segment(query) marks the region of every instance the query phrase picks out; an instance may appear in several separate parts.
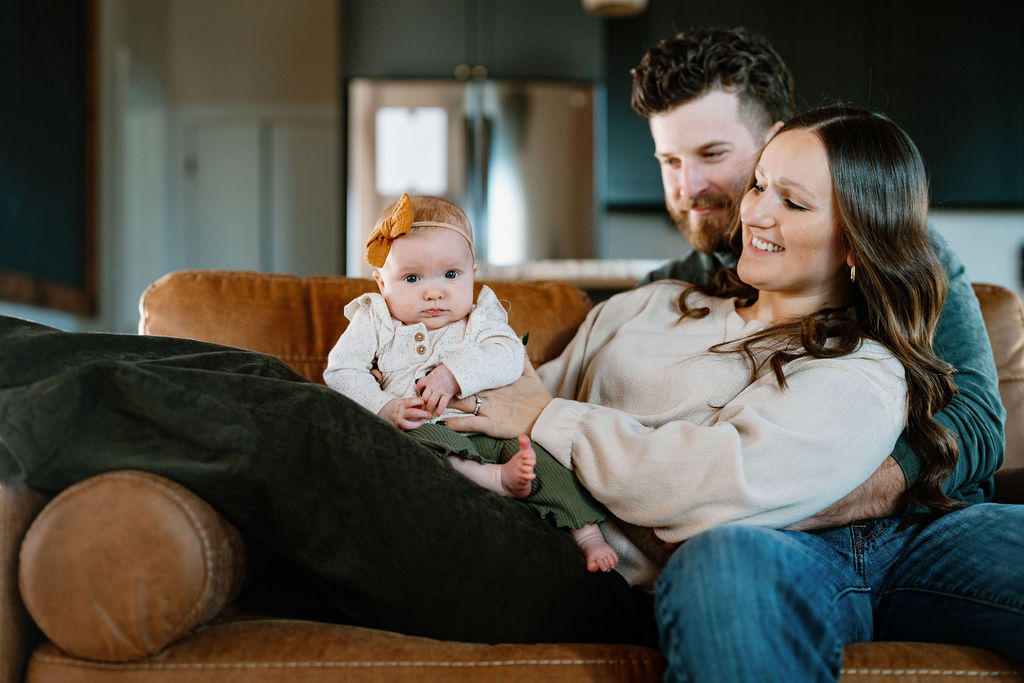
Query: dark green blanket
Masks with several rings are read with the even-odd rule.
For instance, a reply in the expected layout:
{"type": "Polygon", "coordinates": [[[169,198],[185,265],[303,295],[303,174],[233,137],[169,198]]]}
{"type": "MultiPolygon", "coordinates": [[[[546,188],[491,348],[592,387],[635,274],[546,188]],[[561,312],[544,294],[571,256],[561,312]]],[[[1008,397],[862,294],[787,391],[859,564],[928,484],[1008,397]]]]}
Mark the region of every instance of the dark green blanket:
{"type": "Polygon", "coordinates": [[[168,477],[203,497],[243,532],[316,579],[322,593],[344,621],[439,638],[484,642],[577,641],[656,642],[649,597],[629,588],[618,574],[589,574],[571,536],[540,519],[531,509],[478,488],[396,429],[334,391],[307,381],[273,357],[215,345],[171,338],[64,332],[0,315],[0,476],[22,478],[34,489],[51,495],[91,475],[117,469],[141,469],[168,477]]]}

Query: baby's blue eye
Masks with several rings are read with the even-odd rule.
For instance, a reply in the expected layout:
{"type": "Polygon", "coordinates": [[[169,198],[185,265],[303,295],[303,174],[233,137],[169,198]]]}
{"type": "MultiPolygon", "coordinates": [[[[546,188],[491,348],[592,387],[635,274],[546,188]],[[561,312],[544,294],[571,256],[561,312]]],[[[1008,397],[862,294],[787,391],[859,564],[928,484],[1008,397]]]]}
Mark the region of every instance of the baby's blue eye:
{"type": "Polygon", "coordinates": [[[403,279],[408,283],[414,283],[418,281],[419,277],[415,275],[408,275],[403,279]]]}
{"type": "Polygon", "coordinates": [[[458,276],[458,272],[454,270],[448,270],[445,274],[445,278],[450,279],[454,279],[458,276]]]}

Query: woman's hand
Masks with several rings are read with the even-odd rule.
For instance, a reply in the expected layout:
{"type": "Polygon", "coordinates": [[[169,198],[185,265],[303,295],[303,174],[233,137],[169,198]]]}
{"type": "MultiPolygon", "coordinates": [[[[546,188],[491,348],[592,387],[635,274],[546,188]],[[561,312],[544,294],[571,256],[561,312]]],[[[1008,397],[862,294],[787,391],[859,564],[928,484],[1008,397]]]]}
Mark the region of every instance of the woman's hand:
{"type": "Polygon", "coordinates": [[[530,434],[533,426],[540,414],[553,398],[527,358],[522,376],[511,384],[453,401],[448,405],[470,414],[476,409],[476,396],[483,400],[476,415],[448,419],[445,424],[454,431],[483,433],[496,438],[515,438],[522,434],[530,434]]]}

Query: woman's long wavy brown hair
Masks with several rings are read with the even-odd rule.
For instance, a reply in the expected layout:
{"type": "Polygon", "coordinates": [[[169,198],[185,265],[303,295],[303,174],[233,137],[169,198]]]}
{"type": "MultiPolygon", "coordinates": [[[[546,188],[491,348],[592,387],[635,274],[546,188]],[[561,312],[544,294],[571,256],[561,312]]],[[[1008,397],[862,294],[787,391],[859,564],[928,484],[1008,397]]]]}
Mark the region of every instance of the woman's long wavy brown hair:
{"type": "MultiPolygon", "coordinates": [[[[817,134],[826,149],[842,236],[856,263],[856,280],[853,287],[853,318],[827,309],[798,320],[782,322],[735,343],[718,345],[713,351],[744,354],[751,365],[751,382],[770,371],[781,387],[785,387],[784,364],[801,357],[830,358],[855,352],[865,338],[875,340],[887,348],[904,365],[907,384],[907,436],[912,448],[923,458],[923,471],[909,491],[910,499],[938,515],[961,505],[944,494],[942,484],[955,467],[958,454],[956,435],[933,419],[933,414],[947,406],[956,392],[951,367],[933,354],[932,340],[948,287],[946,275],[932,248],[927,229],[928,189],[924,165],[915,144],[901,128],[882,115],[839,105],[810,111],[794,118],[778,132],[799,129],[817,134]],[[755,349],[771,349],[767,354],[755,354],[755,349]]],[[[703,317],[709,309],[686,307],[687,294],[694,290],[720,297],[737,297],[738,308],[757,300],[758,291],[740,280],[734,269],[722,269],[707,284],[686,288],[679,301],[684,317],[703,317]]],[[[731,243],[738,254],[743,245],[738,215],[732,228],[731,243]]]]}

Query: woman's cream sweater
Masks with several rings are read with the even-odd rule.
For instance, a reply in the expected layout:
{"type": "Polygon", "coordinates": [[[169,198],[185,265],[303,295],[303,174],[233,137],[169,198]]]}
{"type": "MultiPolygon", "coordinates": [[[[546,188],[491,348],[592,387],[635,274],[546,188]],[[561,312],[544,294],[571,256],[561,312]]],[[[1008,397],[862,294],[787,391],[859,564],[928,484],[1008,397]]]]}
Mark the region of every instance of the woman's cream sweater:
{"type": "Polygon", "coordinates": [[[650,587],[665,559],[651,535],[670,542],[682,541],[710,527],[729,522],[784,528],[823,509],[865,481],[889,454],[906,421],[906,389],[903,367],[884,347],[867,341],[854,354],[834,359],[802,359],[786,365],[787,388],[781,389],[770,374],[749,385],[749,367],[741,355],[709,352],[711,345],[740,338],[766,326],[758,321],[745,322],[735,310],[735,302],[691,295],[690,306],[708,305],[712,311],[705,318],[681,320],[677,303],[683,284],[657,283],[618,295],[594,308],[562,355],[538,370],[555,397],[538,419],[530,436],[576,473],[580,480],[622,523],[605,523],[605,534],[621,556],[620,570],[632,584],[650,587]]]}

